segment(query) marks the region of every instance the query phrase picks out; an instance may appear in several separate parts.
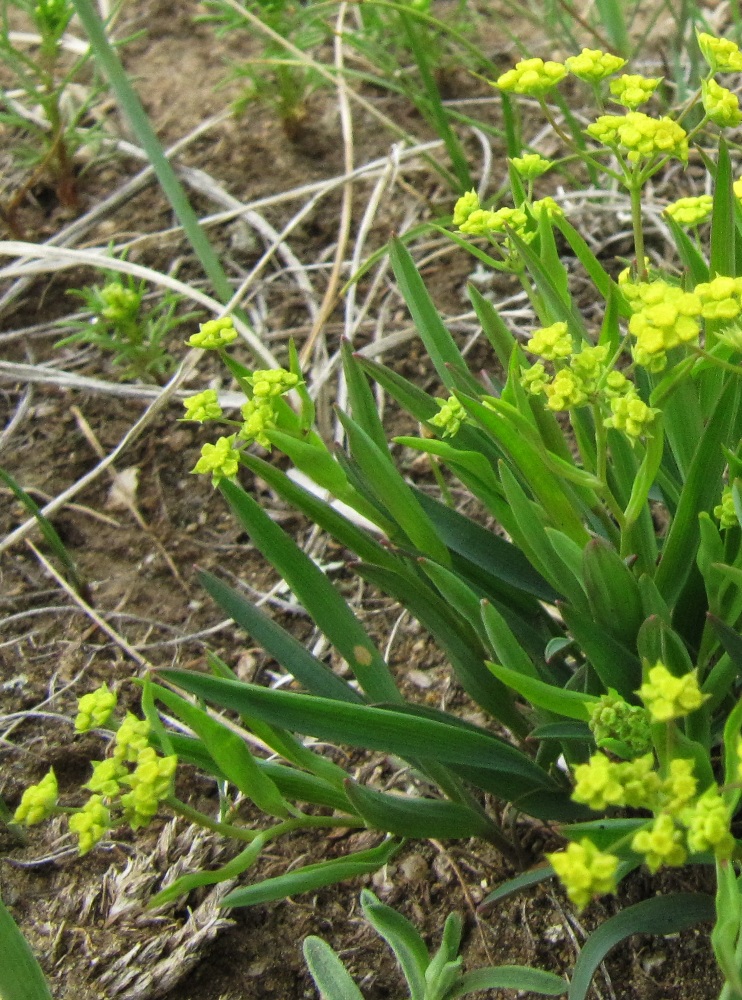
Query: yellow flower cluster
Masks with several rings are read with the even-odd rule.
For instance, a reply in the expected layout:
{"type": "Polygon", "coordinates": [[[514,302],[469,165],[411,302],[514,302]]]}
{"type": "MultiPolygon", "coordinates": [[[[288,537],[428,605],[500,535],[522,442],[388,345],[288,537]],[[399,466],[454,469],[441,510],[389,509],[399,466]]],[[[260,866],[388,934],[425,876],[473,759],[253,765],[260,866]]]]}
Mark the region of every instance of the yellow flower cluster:
{"type": "Polygon", "coordinates": [[[603,695],[590,711],[589,726],[598,747],[610,741],[611,749],[616,742],[623,744],[632,756],[644,753],[651,747],[651,736],[649,719],[646,710],[638,706],[631,705],[618,695],[614,690],[610,690],[607,694],[603,695]]]}
{"type": "Polygon", "coordinates": [[[495,210],[478,209],[472,212],[459,227],[461,232],[471,235],[486,235],[502,233],[508,228],[520,233],[526,228],[528,220],[526,213],[521,209],[506,207],[495,210]]]}
{"type": "Polygon", "coordinates": [[[100,298],[106,305],[101,311],[101,316],[113,323],[123,324],[130,323],[136,319],[142,300],[142,294],[115,281],[103,287],[100,291],[100,298]]]}
{"type": "Polygon", "coordinates": [[[223,416],[223,412],[219,403],[216,390],[208,389],[182,400],[186,413],[182,420],[202,423],[214,420],[220,420],[223,416]]]}
{"type": "Polygon", "coordinates": [[[549,219],[564,217],[564,211],[552,197],[548,196],[544,198],[533,202],[530,207],[535,219],[539,221],[542,212],[546,212],[549,219]]]}
{"type": "Polygon", "coordinates": [[[153,747],[147,747],[138,754],[136,769],[122,778],[122,782],[130,786],[132,791],[122,796],[120,800],[124,809],[124,816],[133,831],[147,825],[157,812],[160,802],[170,794],[178,760],[175,755],[159,757],[153,747]]]}
{"type": "Polygon", "coordinates": [[[471,422],[463,406],[456,397],[451,396],[447,399],[435,399],[436,404],[440,407],[440,412],[429,419],[429,423],[441,429],[444,437],[454,436],[459,430],[462,424],[466,422],[471,422]]]}
{"type": "Polygon", "coordinates": [[[720,504],[714,507],[714,515],[719,521],[721,527],[727,529],[739,526],[739,521],[734,503],[733,494],[731,486],[725,486],[723,490],[720,504]]]}
{"type": "Polygon", "coordinates": [[[655,666],[649,669],[646,682],[641,686],[638,693],[649,711],[654,722],[668,722],[674,719],[685,717],[702,706],[709,696],[701,693],[696,670],[692,671],[680,677],[675,676],[659,661],[655,666]]]}
{"type": "Polygon", "coordinates": [[[514,68],[501,75],[494,84],[500,90],[528,96],[541,97],[567,76],[567,70],[563,64],[552,61],[545,61],[539,58],[529,58],[518,62],[514,68]]]}
{"type": "Polygon", "coordinates": [[[78,699],[78,709],[74,724],[76,732],[81,733],[106,725],[117,705],[117,697],[115,693],[109,690],[108,685],[104,683],[96,690],[84,695],[78,699]]]}
{"type": "Polygon", "coordinates": [[[565,322],[557,322],[548,327],[537,330],[526,343],[526,349],[531,353],[550,361],[569,358],[573,353],[573,342],[565,322]]]}
{"type": "Polygon", "coordinates": [[[136,762],[140,753],[149,745],[150,723],[145,719],[140,720],[132,712],[128,712],[115,734],[113,757],[121,763],[127,762],[132,763],[136,762]]]}
{"type": "Polygon", "coordinates": [[[615,396],[610,399],[611,415],[604,420],[605,427],[623,431],[630,437],[636,439],[646,434],[654,421],[660,410],[649,406],[641,400],[635,390],[629,394],[622,396],[615,396]]]}
{"type": "Polygon", "coordinates": [[[718,38],[707,33],[698,33],[697,37],[700,49],[710,68],[713,73],[742,72],[742,54],[737,44],[730,40],[718,38]]]}
{"type": "Polygon", "coordinates": [[[51,768],[39,783],[30,786],[24,790],[20,803],[15,811],[13,819],[15,823],[23,824],[30,826],[40,823],[51,815],[56,807],[58,796],[58,786],[55,771],[51,768]]]}
{"type": "Polygon", "coordinates": [[[128,772],[122,761],[114,756],[100,761],[92,761],[93,774],[87,783],[83,786],[92,792],[98,793],[108,800],[120,795],[120,781],[128,772]]]}
{"type": "Polygon", "coordinates": [[[626,65],[627,60],[615,55],[596,49],[583,48],[580,54],[569,58],[565,60],[565,65],[568,71],[580,79],[591,84],[596,84],[621,69],[626,65]]]}
{"type": "Polygon", "coordinates": [[[227,316],[215,320],[211,320],[199,326],[199,332],[191,336],[186,342],[191,346],[207,350],[223,348],[232,342],[237,338],[237,332],[234,328],[232,317],[227,316]]]}
{"type": "MultiPolygon", "coordinates": [[[[534,180],[548,171],[553,165],[552,161],[544,158],[537,153],[526,154],[521,157],[513,157],[510,161],[513,165],[519,176],[526,180],[534,180]]],[[[455,217],[453,222],[456,224],[455,217]]],[[[473,191],[468,194],[474,194],[473,191]]]]}
{"type": "Polygon", "coordinates": [[[650,871],[655,872],[664,865],[673,866],[682,866],[687,859],[687,852],[684,832],[676,823],[675,819],[668,813],[661,813],[655,820],[651,827],[645,828],[636,833],[632,841],[632,849],[637,853],[644,855],[645,862],[650,871]]]}
{"type": "Polygon", "coordinates": [[[272,370],[256,370],[245,380],[252,386],[254,396],[261,398],[274,398],[284,394],[297,386],[300,381],[298,374],[280,368],[272,370]]]}
{"type": "Polygon", "coordinates": [[[742,277],[736,278],[718,275],[709,282],[701,283],[695,287],[694,292],[701,304],[700,314],[703,319],[720,320],[734,320],[742,314],[742,277]]]}
{"type": "Polygon", "coordinates": [[[673,120],[667,117],[656,119],[637,111],[631,111],[624,115],[604,115],[588,126],[587,131],[591,137],[610,147],[622,147],[629,161],[636,164],[641,158],[649,159],[658,156],[677,158],[686,163],[688,155],[688,140],[686,131],[673,120]]]}
{"type": "Polygon", "coordinates": [[[204,474],[211,473],[213,486],[217,486],[223,478],[234,479],[238,473],[240,451],[233,446],[237,435],[222,436],[213,444],[207,443],[202,446],[200,458],[191,472],[197,474],[204,474]]]}
{"type": "Polygon", "coordinates": [[[88,853],[105,835],[111,825],[111,817],[110,810],[104,805],[102,797],[96,794],[91,796],[82,808],[69,818],[69,829],[78,836],[78,849],[80,856],[88,853]]]}
{"type": "Polygon", "coordinates": [[[560,880],[565,887],[569,898],[578,908],[583,909],[594,897],[615,891],[616,886],[615,877],[618,866],[618,860],[614,855],[598,850],[587,838],[583,838],[580,843],[570,843],[565,851],[546,855],[560,880]]]}
{"type": "Polygon", "coordinates": [[[671,285],[663,280],[644,283],[622,283],[622,290],[633,311],[629,324],[629,332],[637,339],[632,352],[637,363],[653,371],[660,371],[666,364],[666,352],[679,345],[696,341],[700,333],[699,317],[702,309],[702,303],[698,294],[685,292],[677,286],[671,285]]]}
{"type": "Polygon", "coordinates": [[[663,78],[648,78],[634,74],[625,74],[610,83],[610,91],[614,102],[623,106],[634,112],[640,106],[648,101],[653,95],[663,78]]]}
{"type": "Polygon", "coordinates": [[[710,216],[712,211],[713,199],[711,195],[701,195],[693,197],[684,197],[666,206],[663,212],[681,226],[695,226],[706,221],[710,216]]]}
{"type": "Polygon", "coordinates": [[[704,108],[709,119],[721,127],[736,127],[742,120],[742,113],[737,96],[728,89],[723,87],[713,79],[702,82],[702,99],[704,108]]]}

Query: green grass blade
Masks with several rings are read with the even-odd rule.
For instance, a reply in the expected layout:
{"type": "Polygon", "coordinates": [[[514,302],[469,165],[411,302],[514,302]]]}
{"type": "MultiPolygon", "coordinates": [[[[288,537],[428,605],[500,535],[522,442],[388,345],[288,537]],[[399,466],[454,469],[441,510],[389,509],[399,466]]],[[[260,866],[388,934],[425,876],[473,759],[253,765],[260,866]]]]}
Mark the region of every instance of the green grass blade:
{"type": "Polygon", "coordinates": [[[7,909],[0,899],[0,955],[3,959],[0,963],[0,997],[4,1000],[52,1000],[52,996],[43,973],[28,943],[7,909]]]}
{"type": "Polygon", "coordinates": [[[440,800],[388,794],[364,787],[349,780],[346,784],[346,792],[352,805],[369,826],[400,836],[419,839],[459,839],[473,837],[489,838],[491,824],[484,815],[462,804],[440,800]]]}
{"type": "Polygon", "coordinates": [[[665,215],[665,221],[673,237],[678,254],[691,279],[692,286],[709,281],[709,267],[695,244],[686,233],[672,217],[665,215]]]}
{"type": "Polygon", "coordinates": [[[364,916],[374,929],[387,943],[394,953],[406,979],[410,992],[410,1000],[425,1000],[426,990],[425,973],[430,963],[430,957],[425,943],[413,924],[397,911],[383,904],[369,890],[361,890],[361,905],[364,916]]]}
{"type": "Polygon", "coordinates": [[[532,705],[577,721],[588,722],[591,716],[591,708],[598,703],[598,698],[579,692],[556,687],[531,676],[495,663],[487,663],[489,669],[504,683],[520,694],[532,705]]]}
{"type": "Polygon", "coordinates": [[[555,225],[566,239],[575,254],[603,299],[607,302],[612,294],[616,295],[621,315],[630,315],[630,309],[618,292],[618,287],[604,268],[580,233],[563,217],[557,216],[554,220],[555,225]]]}
{"type": "Polygon", "coordinates": [[[348,605],[323,573],[296,544],[262,509],[259,504],[237,485],[223,481],[220,488],[240,522],[248,533],[253,543],[278,571],[316,624],[345,659],[365,692],[375,701],[396,701],[402,699],[387,665],[348,605]]]}
{"type": "MultiPolygon", "coordinates": [[[[719,142],[719,153],[716,167],[710,241],[710,271],[712,275],[736,276],[735,259],[735,197],[733,189],[733,178],[732,167],[727,144],[722,137],[719,142]]],[[[713,341],[709,343],[707,334],[707,350],[713,346],[713,341]]]]}
{"type": "Polygon", "coordinates": [[[307,936],[303,944],[303,954],[311,975],[324,1000],[364,1000],[363,995],[330,945],[317,936],[307,936]]]}
{"type": "Polygon", "coordinates": [[[628,33],[623,4],[618,0],[595,0],[595,8],[599,16],[603,31],[615,52],[620,55],[626,57],[631,54],[631,44],[628,33]]]}
{"type": "Polygon", "coordinates": [[[352,417],[383,453],[388,450],[387,437],[379,415],[377,404],[364,373],[353,352],[351,345],[347,340],[342,340],[341,353],[348,394],[348,399],[352,417]]]}
{"type": "Polygon", "coordinates": [[[232,859],[224,865],[208,871],[194,872],[189,873],[177,879],[165,889],[155,894],[149,901],[148,906],[152,908],[167,904],[181,896],[203,886],[217,884],[228,879],[234,879],[241,875],[257,861],[268,840],[265,836],[258,835],[252,842],[232,859]]]}
{"type": "Polygon", "coordinates": [[[349,879],[373,873],[389,862],[401,845],[398,841],[388,840],[376,848],[348,855],[344,858],[313,864],[232,892],[221,901],[220,905],[226,907],[252,906],[319,889],[349,879]]]}
{"type": "Polygon", "coordinates": [[[626,938],[639,933],[661,935],[676,933],[702,922],[712,920],[715,912],[714,898],[709,895],[690,893],[677,893],[649,899],[628,907],[609,919],[593,932],[583,946],[575,966],[567,1000],[586,1000],[595,971],[611,949],[626,938]]]}
{"type": "Polygon", "coordinates": [[[489,909],[497,903],[523,890],[554,878],[555,874],[553,867],[549,863],[529,870],[507,881],[488,894],[480,904],[478,910],[482,912],[489,909]]]}
{"type": "Polygon", "coordinates": [[[522,966],[508,966],[504,966],[478,969],[464,974],[446,994],[446,1000],[453,1000],[471,993],[492,989],[501,989],[516,990],[546,996],[560,996],[566,993],[569,985],[563,978],[549,972],[522,966]]]}

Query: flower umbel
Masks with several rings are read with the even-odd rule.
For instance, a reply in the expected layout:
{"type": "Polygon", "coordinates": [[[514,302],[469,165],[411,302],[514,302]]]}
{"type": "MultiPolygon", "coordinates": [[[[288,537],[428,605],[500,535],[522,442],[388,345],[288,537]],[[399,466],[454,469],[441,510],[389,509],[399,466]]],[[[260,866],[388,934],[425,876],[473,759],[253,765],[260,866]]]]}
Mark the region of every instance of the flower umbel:
{"type": "Polygon", "coordinates": [[[659,662],[648,671],[648,678],[638,692],[655,722],[665,722],[684,717],[699,708],[710,697],[701,693],[696,670],[692,671],[681,677],[674,676],[662,663],[659,662]]]}
{"type": "Polygon", "coordinates": [[[712,195],[701,195],[694,197],[684,197],[666,206],[663,212],[680,225],[685,226],[694,226],[706,221],[711,215],[713,200],[712,195]]]}
{"type": "Polygon", "coordinates": [[[51,815],[56,806],[58,797],[58,786],[55,771],[51,768],[41,781],[25,789],[21,801],[14,814],[13,821],[17,823],[32,826],[40,823],[51,815]]]}
{"type": "Polygon", "coordinates": [[[508,92],[537,97],[541,97],[567,76],[567,70],[563,64],[552,61],[545,61],[539,58],[530,58],[518,62],[514,68],[501,75],[494,84],[498,89],[508,92]]]}
{"type": "Polygon", "coordinates": [[[148,824],[157,812],[160,802],[170,794],[177,763],[177,756],[159,757],[153,747],[147,747],[139,753],[136,770],[121,780],[131,786],[131,791],[121,797],[125,817],[133,830],[148,824]]]}
{"type": "MultiPolygon", "coordinates": [[[[537,153],[525,154],[521,157],[513,157],[510,161],[519,175],[526,180],[533,180],[547,172],[553,165],[552,161],[544,158],[537,153]]],[[[453,223],[457,225],[455,217],[453,223]]]]}
{"type": "Polygon", "coordinates": [[[684,864],[687,858],[684,831],[677,826],[672,816],[666,813],[661,813],[655,820],[651,827],[642,829],[634,836],[631,846],[635,852],[644,855],[645,862],[650,871],[655,872],[664,865],[673,866],[680,866],[684,864]]]}
{"type": "Polygon", "coordinates": [[[109,690],[108,685],[104,683],[96,690],[82,696],[78,701],[78,710],[74,725],[76,732],[80,733],[104,726],[111,716],[117,704],[117,697],[115,693],[109,690]]]}
{"type": "Polygon", "coordinates": [[[702,97],[704,109],[710,120],[721,127],[736,127],[742,120],[742,111],[740,111],[738,98],[734,93],[718,84],[717,80],[711,79],[702,82],[702,97]]]}
{"type": "Polygon", "coordinates": [[[196,474],[212,473],[212,485],[217,486],[223,478],[232,479],[236,477],[239,467],[239,452],[234,446],[236,435],[225,437],[220,437],[215,444],[203,444],[201,451],[201,457],[191,471],[196,474]]]}
{"type": "Polygon", "coordinates": [[[590,136],[606,145],[622,147],[629,162],[635,163],[644,157],[648,159],[656,156],[671,157],[686,162],[688,155],[688,140],[686,131],[673,120],[667,117],[658,119],[652,118],[641,112],[632,111],[624,115],[607,115],[599,117],[595,122],[588,126],[587,131],[590,136]]]}
{"type": "Polygon", "coordinates": [[[447,400],[435,399],[436,404],[440,407],[440,412],[429,419],[429,423],[441,429],[444,438],[457,434],[461,425],[469,419],[465,409],[459,400],[451,395],[447,400]]]}
{"type": "Polygon", "coordinates": [[[104,804],[101,795],[94,794],[88,800],[81,810],[71,816],[69,820],[69,829],[78,836],[78,848],[80,856],[88,853],[105,835],[111,825],[111,815],[109,810],[104,804]]]}
{"type": "Polygon", "coordinates": [[[633,111],[650,99],[661,82],[663,78],[648,78],[633,74],[625,74],[610,83],[610,90],[613,101],[633,111]]]}
{"type": "Polygon", "coordinates": [[[546,855],[565,888],[570,899],[581,909],[597,896],[615,891],[616,886],[615,877],[618,866],[618,858],[609,853],[599,850],[585,837],[578,843],[570,843],[565,851],[546,855]]]}
{"type": "Polygon", "coordinates": [[[697,34],[699,47],[710,68],[713,73],[725,73],[742,71],[742,54],[737,44],[730,40],[718,38],[710,34],[701,32],[697,34]]]}
{"type": "Polygon", "coordinates": [[[714,507],[714,516],[719,520],[721,528],[729,529],[739,526],[739,520],[737,516],[734,500],[732,486],[725,486],[722,495],[720,504],[714,507]]]}
{"type": "Polygon", "coordinates": [[[223,412],[219,403],[216,390],[208,389],[183,400],[186,413],[182,419],[186,421],[192,421],[201,423],[221,419],[223,412]]]}
{"type": "Polygon", "coordinates": [[[191,336],[187,342],[190,346],[208,350],[221,349],[237,339],[237,332],[234,328],[232,317],[227,316],[200,324],[199,332],[191,336]]]}
{"type": "Polygon", "coordinates": [[[615,55],[596,49],[583,48],[579,55],[567,58],[564,64],[569,72],[583,81],[594,84],[599,82],[621,69],[626,65],[627,60],[615,55]]]}
{"type": "Polygon", "coordinates": [[[569,358],[573,351],[572,339],[565,322],[557,322],[548,327],[537,330],[526,343],[526,348],[530,353],[550,361],[569,358]]]}

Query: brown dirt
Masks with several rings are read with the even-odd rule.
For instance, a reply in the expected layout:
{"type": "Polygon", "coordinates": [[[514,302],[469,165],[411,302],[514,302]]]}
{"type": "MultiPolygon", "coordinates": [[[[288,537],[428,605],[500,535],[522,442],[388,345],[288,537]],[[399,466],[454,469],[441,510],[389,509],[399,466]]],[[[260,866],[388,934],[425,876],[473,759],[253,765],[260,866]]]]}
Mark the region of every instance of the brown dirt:
{"type": "MultiPolygon", "coordinates": [[[[409,843],[385,871],[361,881],[270,905],[220,914],[215,893],[202,891],[154,916],[145,903],[168,869],[185,856],[206,868],[225,862],[233,848],[166,817],[136,836],[122,827],[106,846],[79,860],[60,821],[31,830],[29,846],[19,847],[7,831],[0,832],[0,892],[40,959],[56,1000],[163,996],[170,1000],[243,1000],[315,996],[301,956],[300,943],[308,933],[323,935],[340,952],[369,1000],[400,996],[401,980],[390,954],[359,915],[358,892],[364,884],[415,921],[429,943],[437,945],[445,914],[456,908],[467,917],[464,953],[467,969],[487,964],[527,964],[568,974],[585,934],[620,907],[614,899],[596,903],[579,920],[553,885],[532,889],[479,917],[475,908],[489,889],[516,873],[484,843],[409,843]]],[[[230,624],[203,640],[172,641],[212,627],[223,618],[197,584],[196,568],[213,569],[264,594],[276,581],[203,478],[189,476],[204,438],[201,427],[175,424],[172,409],[153,423],[117,466],[137,469],[139,522],[110,503],[110,480],[103,475],[51,520],[88,583],[92,602],[121,635],[158,666],[200,667],[207,645],[250,680],[265,680],[270,663],[230,624]]],[[[96,736],[72,737],[75,698],[104,680],[115,685],[128,706],[137,704],[136,665],[56,585],[31,549],[21,542],[2,558],[0,686],[4,714],[0,794],[14,809],[25,786],[54,766],[65,802],[82,802],[81,784],[103,748],[96,736]],[[14,713],[28,713],[10,730],[14,713]]],[[[144,28],[147,34],[125,49],[126,60],[164,143],[172,142],[225,105],[226,93],[213,89],[223,75],[222,57],[237,57],[245,38],[216,42],[208,25],[194,25],[195,4],[137,0],[124,8],[122,35],[144,28]]],[[[288,142],[274,116],[259,107],[243,120],[228,119],[189,148],[181,162],[207,170],[237,198],[254,198],[339,173],[343,165],[334,103],[318,93],[297,142],[288,142]]],[[[59,494],[98,461],[83,428],[89,426],[105,452],[116,446],[143,408],[140,402],[38,386],[0,461],[39,501],[59,494]]],[[[719,988],[707,933],[702,929],[667,939],[638,938],[614,951],[592,995],[627,1000],[711,999],[719,988]]],[[[434,648],[415,622],[402,625],[390,659],[414,697],[434,704],[458,696],[434,648]]],[[[92,272],[77,271],[34,284],[3,319],[5,332],[54,319],[71,311],[65,290],[93,280],[92,272]]],[[[169,209],[150,185],[88,234],[90,244],[158,232],[170,223],[169,209]]],[[[93,351],[54,351],[55,332],[3,344],[8,360],[50,363],[114,381],[116,376],[93,351]]],[[[294,285],[277,279],[265,291],[266,331],[277,351],[285,350],[285,330],[306,336],[308,317],[294,285]]],[[[303,834],[276,844],[261,859],[256,879],[328,857],[323,836],[303,834]]],[[[333,196],[304,224],[292,246],[304,261],[325,259],[336,234],[338,200],[333,196]]],[[[119,158],[92,163],[80,179],[81,211],[91,207],[140,167],[133,161],[119,158]]],[[[29,238],[42,240],[59,228],[66,216],[41,184],[18,214],[29,238]]],[[[129,258],[165,270],[178,258],[185,278],[195,272],[180,236],[140,241],[129,258]]],[[[233,275],[246,273],[262,250],[235,224],[215,230],[214,239],[233,275]]],[[[426,270],[440,306],[458,313],[468,262],[445,263],[426,270]]],[[[710,887],[698,873],[657,882],[640,873],[626,881],[620,903],[637,902],[658,890],[710,887]]],[[[391,141],[367,115],[356,118],[356,163],[387,153],[391,141]]],[[[398,615],[368,590],[358,609],[383,644],[398,615]]],[[[258,483],[249,484],[277,520],[302,543],[312,530],[258,483]]],[[[181,797],[214,808],[214,784],[184,767],[177,787],[181,797]]],[[[416,170],[407,181],[409,194],[446,208],[448,198],[429,171],[416,170]]],[[[402,100],[377,94],[376,105],[424,138],[427,128],[402,100]]],[[[535,863],[554,833],[528,824],[521,831],[526,865],[535,863]]],[[[0,386],[0,425],[7,427],[27,388],[23,383],[4,382],[0,386]]],[[[395,363],[424,382],[431,377],[418,346],[402,347],[395,363]]],[[[0,530],[5,534],[26,519],[26,511],[3,489],[0,530]]],[[[379,835],[358,833],[330,840],[330,854],[375,845],[379,835]]],[[[312,623],[297,609],[275,611],[305,641],[313,635],[312,623]]],[[[359,757],[358,772],[382,774],[387,761],[359,757]]],[[[381,245],[398,220],[388,211],[373,245],[381,245]]],[[[341,562],[346,555],[331,545],[316,554],[341,562]]],[[[505,55],[495,30],[489,54],[505,55]]],[[[106,108],[112,132],[122,127],[113,109],[106,108]]],[[[468,92],[481,93],[469,80],[456,80],[468,92]]],[[[173,336],[172,350],[182,356],[181,336],[173,336]]],[[[339,312],[327,327],[334,339],[339,312]]]]}

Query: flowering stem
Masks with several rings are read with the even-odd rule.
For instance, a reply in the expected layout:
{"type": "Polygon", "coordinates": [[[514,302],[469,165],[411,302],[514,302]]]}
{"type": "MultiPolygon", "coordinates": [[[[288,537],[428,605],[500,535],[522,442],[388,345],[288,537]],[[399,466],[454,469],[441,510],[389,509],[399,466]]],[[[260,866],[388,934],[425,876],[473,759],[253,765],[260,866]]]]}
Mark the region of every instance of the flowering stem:
{"type": "Polygon", "coordinates": [[[737,376],[742,375],[742,367],[733,364],[717,357],[711,353],[700,347],[691,347],[692,352],[698,357],[706,360],[717,366],[729,371],[737,376]]]}
{"type": "Polygon", "coordinates": [[[549,109],[542,97],[538,101],[547,120],[558,136],[567,148],[571,150],[576,157],[587,165],[592,166],[596,168],[619,182],[623,182],[624,178],[617,172],[607,167],[585,150],[579,148],[568,134],[561,128],[549,109]]]}
{"type": "Polygon", "coordinates": [[[641,180],[637,177],[633,177],[629,187],[631,201],[632,221],[636,260],[637,280],[646,281],[648,276],[645,262],[644,239],[641,197],[642,193],[641,180]]]}

